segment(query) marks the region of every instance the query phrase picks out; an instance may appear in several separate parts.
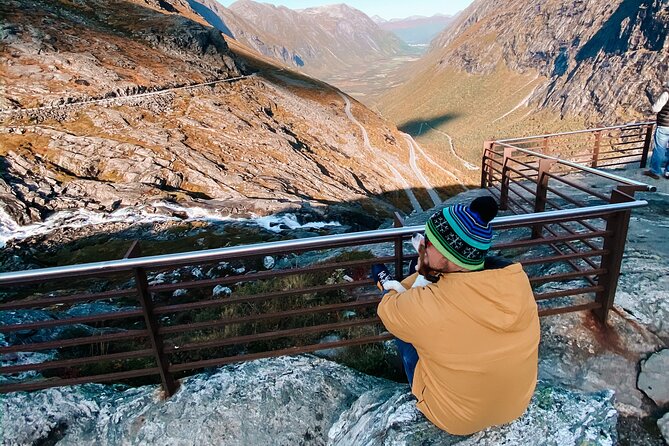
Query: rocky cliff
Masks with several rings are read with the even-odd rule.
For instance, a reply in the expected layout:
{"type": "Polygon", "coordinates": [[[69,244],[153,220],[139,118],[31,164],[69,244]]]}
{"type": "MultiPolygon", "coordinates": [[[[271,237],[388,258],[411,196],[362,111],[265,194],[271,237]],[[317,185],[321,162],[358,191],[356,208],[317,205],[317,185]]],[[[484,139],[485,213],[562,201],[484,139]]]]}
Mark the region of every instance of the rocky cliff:
{"type": "Polygon", "coordinates": [[[92,385],[50,389],[30,394],[18,393],[0,396],[0,432],[7,444],[88,444],[92,442],[101,445],[134,444],[168,445],[187,444],[215,444],[238,445],[265,444],[318,445],[474,445],[612,445],[617,437],[615,429],[616,413],[612,408],[612,392],[579,393],[541,383],[527,413],[509,425],[491,428],[469,437],[452,436],[435,428],[415,407],[415,401],[407,386],[361,374],[334,363],[309,356],[299,356],[257,361],[221,368],[211,373],[196,375],[183,380],[180,391],[167,401],[160,401],[156,388],[151,386],[125,390],[112,386],[92,385]]]}
{"type": "MultiPolygon", "coordinates": [[[[654,118],[650,110],[651,103],[662,87],[669,65],[669,12],[667,0],[563,1],[477,0],[435,41],[429,54],[405,68],[403,82],[384,94],[376,104],[383,114],[433,152],[451,148],[471,163],[480,160],[482,141],[514,136],[550,133],[654,118]]],[[[457,167],[457,159],[449,165],[457,167]]]]}
{"type": "MultiPolygon", "coordinates": [[[[258,361],[226,367],[184,379],[181,390],[170,401],[159,400],[157,387],[132,388],[90,385],[0,396],[0,432],[9,444],[61,440],[63,444],[84,444],[96,439],[103,444],[153,444],[208,443],[225,440],[226,444],[362,444],[559,445],[608,444],[661,446],[664,441],[655,423],[664,431],[668,431],[669,347],[669,305],[667,301],[669,252],[662,230],[667,226],[669,181],[660,180],[657,193],[646,193],[638,197],[649,201],[649,206],[633,211],[616,299],[605,328],[587,312],[556,315],[542,318],[539,370],[540,383],[527,414],[510,425],[489,429],[470,437],[451,437],[437,430],[415,410],[415,401],[404,385],[366,376],[336,364],[308,356],[258,361]]],[[[60,330],[37,330],[0,337],[0,345],[61,339],[74,331],[79,335],[99,330],[83,324],[72,324],[60,330]]],[[[54,311],[49,308],[0,313],[5,324],[54,319],[54,311]]],[[[54,352],[28,353],[0,357],[1,366],[51,360],[54,352]]],[[[123,309],[103,302],[76,305],[66,311],[67,317],[123,309]]],[[[209,271],[185,268],[178,272],[183,281],[224,272],[232,275],[231,264],[220,270],[218,265],[209,271]]],[[[570,268],[564,264],[541,265],[545,274],[557,274],[570,268]]],[[[459,195],[448,202],[470,202],[472,197],[486,192],[478,190],[459,195]]],[[[423,224],[431,212],[411,215],[406,224],[423,224]]],[[[617,174],[640,180],[638,169],[616,170],[617,174]]],[[[343,361],[349,351],[328,351],[326,356],[343,361]]],[[[170,281],[170,275],[163,274],[150,280],[170,281]]],[[[0,377],[0,381],[23,378],[16,375],[0,377]]],[[[189,233],[186,242],[194,246],[196,239],[189,233]]],[[[606,180],[592,186],[604,189],[606,180]]],[[[575,284],[563,281],[562,286],[572,288],[575,284]]],[[[390,251],[378,251],[376,255],[391,255],[390,251]]],[[[544,287],[559,287],[560,283],[549,283],[544,287]]],[[[395,363],[390,355],[384,366],[395,363]]]]}
{"type": "Polygon", "coordinates": [[[503,65],[518,73],[530,71],[546,78],[529,99],[530,104],[559,111],[563,115],[588,115],[590,120],[638,117],[649,110],[649,100],[655,96],[665,82],[669,65],[669,5],[666,0],[563,1],[507,1],[502,3],[485,0],[478,0],[463,12],[457,23],[435,40],[433,50],[439,61],[431,68],[454,67],[473,74],[489,74],[503,65]]]}
{"type": "MultiPolygon", "coordinates": [[[[395,128],[357,102],[352,104],[349,117],[345,97],[332,87],[244,55],[234,55],[217,30],[212,28],[184,1],[94,1],[76,4],[68,1],[12,0],[0,4],[2,49],[0,67],[4,84],[0,96],[0,190],[4,211],[21,224],[40,220],[56,210],[84,208],[105,211],[162,200],[207,202],[229,214],[268,213],[301,206],[303,202],[324,206],[337,202],[365,201],[375,213],[394,209],[383,197],[395,190],[422,185],[417,178],[388,177],[387,166],[372,161],[387,157],[404,173],[412,175],[407,163],[409,151],[395,128]]],[[[405,197],[394,203],[402,208],[405,197]]]]}

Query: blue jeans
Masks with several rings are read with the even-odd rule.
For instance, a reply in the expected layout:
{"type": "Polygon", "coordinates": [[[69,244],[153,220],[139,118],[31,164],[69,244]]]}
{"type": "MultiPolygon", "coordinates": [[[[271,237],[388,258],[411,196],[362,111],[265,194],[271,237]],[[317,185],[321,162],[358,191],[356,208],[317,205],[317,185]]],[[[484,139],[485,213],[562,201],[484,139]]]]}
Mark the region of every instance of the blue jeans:
{"type": "Polygon", "coordinates": [[[669,166],[667,166],[667,150],[669,143],[669,127],[658,126],[655,130],[653,151],[650,162],[650,171],[658,175],[661,175],[665,172],[669,172],[669,166]]]}
{"type": "Polygon", "coordinates": [[[408,380],[409,385],[412,386],[414,373],[417,363],[419,359],[418,354],[416,350],[412,344],[403,341],[399,339],[395,339],[395,343],[399,353],[402,359],[403,366],[408,380]]]}

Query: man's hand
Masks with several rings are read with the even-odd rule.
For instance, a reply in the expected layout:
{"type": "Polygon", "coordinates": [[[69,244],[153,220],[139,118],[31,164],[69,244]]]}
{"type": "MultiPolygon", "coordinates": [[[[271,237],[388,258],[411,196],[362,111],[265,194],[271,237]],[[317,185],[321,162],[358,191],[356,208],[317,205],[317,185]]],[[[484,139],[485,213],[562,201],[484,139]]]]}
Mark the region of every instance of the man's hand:
{"type": "Polygon", "coordinates": [[[394,280],[393,276],[390,273],[386,266],[382,264],[374,264],[371,269],[370,278],[374,280],[378,288],[382,291],[385,291],[383,286],[385,282],[389,281],[394,280]]]}

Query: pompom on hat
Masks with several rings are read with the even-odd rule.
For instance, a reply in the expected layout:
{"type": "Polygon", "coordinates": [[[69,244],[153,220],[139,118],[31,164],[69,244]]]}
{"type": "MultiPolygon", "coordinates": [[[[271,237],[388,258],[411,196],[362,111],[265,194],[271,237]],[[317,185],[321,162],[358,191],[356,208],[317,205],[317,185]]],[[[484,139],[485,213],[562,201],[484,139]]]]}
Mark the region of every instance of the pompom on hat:
{"type": "Polygon", "coordinates": [[[497,214],[498,208],[496,201],[491,196],[477,197],[469,206],[458,204],[444,208],[431,216],[426,225],[425,233],[426,237],[444,257],[459,266],[471,271],[477,271],[483,269],[486,255],[491,246],[492,238],[492,228],[490,224],[497,214]]]}

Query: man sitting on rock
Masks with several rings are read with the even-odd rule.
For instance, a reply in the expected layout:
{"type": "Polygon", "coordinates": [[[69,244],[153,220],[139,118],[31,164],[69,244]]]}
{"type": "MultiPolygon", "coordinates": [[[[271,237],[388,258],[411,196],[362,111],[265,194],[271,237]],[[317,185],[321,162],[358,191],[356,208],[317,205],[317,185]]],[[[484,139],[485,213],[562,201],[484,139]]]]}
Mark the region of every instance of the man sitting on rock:
{"type": "MultiPolygon", "coordinates": [[[[524,413],[534,392],[537,378],[538,346],[540,334],[537,308],[528,278],[520,264],[485,258],[492,240],[491,220],[497,215],[497,204],[492,197],[478,197],[469,206],[459,205],[449,206],[431,216],[426,226],[424,239],[419,250],[418,273],[409,277],[401,284],[408,290],[404,292],[388,291],[378,306],[378,313],[386,328],[395,336],[412,392],[418,400],[417,407],[436,426],[454,435],[470,434],[491,426],[510,422],[524,413]],[[433,284],[410,288],[419,273],[431,280],[433,284]]],[[[384,265],[375,265],[372,273],[380,283],[392,279],[384,265]]]]}

